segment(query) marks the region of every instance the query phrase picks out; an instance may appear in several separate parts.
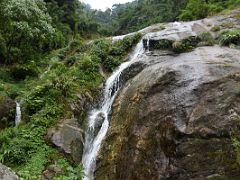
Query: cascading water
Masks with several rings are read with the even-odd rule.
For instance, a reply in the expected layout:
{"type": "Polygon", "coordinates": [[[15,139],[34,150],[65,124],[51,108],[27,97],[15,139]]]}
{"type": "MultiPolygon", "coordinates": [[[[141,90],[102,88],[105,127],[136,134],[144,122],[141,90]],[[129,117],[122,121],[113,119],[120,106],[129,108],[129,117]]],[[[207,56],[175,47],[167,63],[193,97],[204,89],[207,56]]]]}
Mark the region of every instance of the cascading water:
{"type": "Polygon", "coordinates": [[[88,126],[87,130],[85,134],[85,140],[83,156],[82,161],[86,177],[85,175],[84,180],[88,180],[95,179],[93,175],[95,170],[97,153],[99,152],[101,144],[107,133],[109,125],[109,113],[111,112],[111,108],[117,94],[121,86],[121,76],[123,71],[136,61],[138,55],[143,54],[144,50],[142,40],[137,44],[137,45],[131,56],[129,61],[122,63],[118,69],[107,79],[104,90],[104,96],[103,101],[100,108],[92,110],[88,118],[88,126]],[[99,127],[100,129],[96,135],[96,131],[99,127]]]}
{"type": "Polygon", "coordinates": [[[18,126],[20,124],[21,120],[21,108],[20,103],[16,101],[16,109],[15,122],[15,126],[18,126]]]}

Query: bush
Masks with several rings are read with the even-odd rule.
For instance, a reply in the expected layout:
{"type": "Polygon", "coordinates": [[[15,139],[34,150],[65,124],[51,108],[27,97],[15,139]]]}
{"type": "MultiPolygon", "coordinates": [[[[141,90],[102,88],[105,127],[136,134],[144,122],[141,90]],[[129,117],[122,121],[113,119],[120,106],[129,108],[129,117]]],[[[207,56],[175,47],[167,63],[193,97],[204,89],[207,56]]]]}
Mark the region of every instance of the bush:
{"type": "Polygon", "coordinates": [[[213,15],[217,13],[222,11],[223,10],[224,10],[223,4],[222,6],[220,3],[210,3],[207,5],[208,9],[208,15],[213,15]]]}
{"type": "Polygon", "coordinates": [[[219,39],[219,41],[220,45],[224,46],[228,46],[232,44],[237,45],[239,46],[240,44],[240,30],[232,30],[230,31],[226,31],[220,34],[219,39]]]}
{"type": "Polygon", "coordinates": [[[107,58],[108,55],[110,50],[111,42],[107,40],[101,39],[102,40],[98,40],[93,43],[91,48],[90,53],[91,56],[95,56],[99,58],[100,62],[107,58]]]}
{"type": "Polygon", "coordinates": [[[103,65],[104,65],[105,69],[109,72],[111,72],[117,67],[121,64],[121,59],[120,61],[119,57],[108,56],[103,65]]]}
{"type": "Polygon", "coordinates": [[[189,37],[185,39],[184,39],[181,41],[177,41],[172,44],[172,50],[177,53],[181,53],[185,52],[190,51],[195,47],[197,46],[200,41],[200,38],[198,37],[192,36],[190,37],[189,37]]]}
{"type": "Polygon", "coordinates": [[[156,43],[154,43],[153,48],[156,49],[171,49],[172,47],[173,42],[169,40],[165,39],[162,39],[160,40],[156,43]]]}
{"type": "Polygon", "coordinates": [[[199,37],[201,42],[198,44],[201,46],[213,46],[215,43],[215,41],[211,33],[209,32],[205,32],[207,33],[203,33],[198,36],[199,37]]]}
{"type": "Polygon", "coordinates": [[[201,0],[189,0],[186,7],[177,18],[180,20],[186,21],[193,20],[201,19],[207,16],[208,14],[208,7],[205,1],[204,2],[201,0]]]}
{"type": "Polygon", "coordinates": [[[213,32],[217,32],[221,30],[220,26],[215,26],[211,28],[212,33],[213,32]]]}

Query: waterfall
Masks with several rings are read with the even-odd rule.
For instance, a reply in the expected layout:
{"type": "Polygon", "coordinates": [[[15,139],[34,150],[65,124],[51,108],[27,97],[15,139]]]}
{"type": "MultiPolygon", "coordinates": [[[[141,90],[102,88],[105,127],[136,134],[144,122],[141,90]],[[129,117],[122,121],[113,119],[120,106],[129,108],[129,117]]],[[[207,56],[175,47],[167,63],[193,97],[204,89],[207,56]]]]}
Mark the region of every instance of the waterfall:
{"type": "Polygon", "coordinates": [[[15,122],[15,126],[18,126],[21,121],[21,108],[20,103],[16,101],[16,109],[15,122]]]}
{"type": "Polygon", "coordinates": [[[146,48],[148,53],[150,50],[150,39],[148,35],[147,37],[147,41],[146,45],[147,47],[146,48]]]}
{"type": "Polygon", "coordinates": [[[137,46],[133,52],[130,56],[130,60],[121,64],[119,68],[108,78],[105,84],[104,92],[104,96],[103,100],[99,109],[95,109],[90,112],[88,119],[88,127],[85,133],[85,141],[82,162],[86,176],[83,179],[88,180],[94,179],[94,174],[96,163],[96,158],[101,146],[101,144],[105,137],[107,133],[109,126],[109,113],[111,112],[111,108],[114,101],[120,88],[121,88],[121,82],[120,84],[122,72],[127,68],[133,63],[136,62],[138,55],[143,54],[144,50],[142,40],[137,44],[137,46]],[[101,130],[97,131],[99,127],[101,130]]]}

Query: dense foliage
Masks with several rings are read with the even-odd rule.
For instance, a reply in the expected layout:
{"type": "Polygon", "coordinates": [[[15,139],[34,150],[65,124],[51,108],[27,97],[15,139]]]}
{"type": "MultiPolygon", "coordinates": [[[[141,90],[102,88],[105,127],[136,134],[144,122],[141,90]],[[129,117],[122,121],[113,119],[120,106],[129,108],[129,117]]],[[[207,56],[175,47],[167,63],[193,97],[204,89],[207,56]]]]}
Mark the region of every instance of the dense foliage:
{"type": "Polygon", "coordinates": [[[100,11],[96,12],[96,18],[101,24],[102,32],[108,34],[124,34],[135,31],[155,23],[174,21],[176,17],[180,11],[185,5],[186,0],[138,0],[130,3],[122,4],[115,4],[110,11],[110,8],[104,12],[100,11]]]}
{"type": "Polygon", "coordinates": [[[51,19],[47,12],[45,5],[42,1],[26,0],[2,0],[0,4],[0,41],[0,63],[10,63],[18,61],[24,61],[35,58],[37,53],[42,53],[47,50],[51,49],[54,45],[54,41],[57,46],[55,30],[51,24],[51,19]]]}
{"type": "Polygon", "coordinates": [[[235,8],[238,6],[240,6],[240,1],[238,0],[188,0],[188,2],[185,9],[182,10],[180,15],[178,17],[179,20],[195,20],[199,19],[204,18],[209,15],[212,15],[222,11],[223,10],[229,8],[235,8]]]}
{"type": "Polygon", "coordinates": [[[227,45],[227,46],[231,45],[235,45],[240,46],[240,30],[230,30],[228,31],[222,32],[219,38],[221,46],[222,45],[227,45]]]}
{"type": "Polygon", "coordinates": [[[93,18],[93,12],[95,11],[90,10],[88,6],[84,4],[77,0],[44,0],[47,4],[48,11],[51,16],[53,20],[53,26],[55,27],[60,31],[66,36],[72,35],[75,36],[75,37],[79,35],[84,36],[84,38],[90,37],[93,35],[98,33],[98,24],[93,18]]]}

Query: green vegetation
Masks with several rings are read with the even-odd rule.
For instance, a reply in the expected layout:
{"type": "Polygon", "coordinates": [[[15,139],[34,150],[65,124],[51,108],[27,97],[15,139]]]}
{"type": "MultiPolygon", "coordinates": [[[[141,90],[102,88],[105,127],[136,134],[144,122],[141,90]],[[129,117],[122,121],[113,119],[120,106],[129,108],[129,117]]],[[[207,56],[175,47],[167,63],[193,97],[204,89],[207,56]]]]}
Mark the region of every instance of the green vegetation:
{"type": "Polygon", "coordinates": [[[184,20],[186,21],[200,19],[206,17],[206,16],[208,12],[208,7],[205,1],[201,0],[189,0],[186,7],[181,13],[178,17],[179,20],[184,20]]]}
{"type": "MultiPolygon", "coordinates": [[[[77,101],[77,95],[87,96],[93,99],[99,95],[104,78],[102,73],[107,75],[112,72],[123,62],[127,59],[127,55],[141,38],[141,34],[132,35],[113,43],[111,38],[99,38],[106,35],[121,34],[138,30],[146,26],[156,23],[176,20],[177,15],[181,19],[189,20],[196,19],[218,12],[226,7],[235,7],[239,1],[223,1],[224,3],[212,0],[200,4],[201,1],[171,0],[140,0],[125,4],[118,4],[113,6],[113,10],[99,11],[92,10],[89,6],[77,0],[0,0],[0,104],[7,104],[6,100],[10,101],[7,111],[8,117],[3,113],[5,109],[0,109],[0,161],[15,170],[22,179],[39,179],[44,172],[50,169],[57,169],[58,171],[52,174],[53,179],[78,179],[83,176],[81,164],[75,164],[72,160],[59,152],[46,141],[47,130],[57,124],[60,119],[67,119],[73,116],[71,105],[77,101]],[[18,127],[14,127],[15,100],[22,100],[22,122],[18,127]],[[87,41],[94,38],[98,40],[87,41]]],[[[209,32],[196,37],[190,37],[181,41],[173,42],[164,39],[154,45],[159,49],[170,49],[177,53],[189,51],[200,45],[212,45],[216,42],[209,32]]],[[[221,45],[229,45],[234,44],[239,47],[239,30],[222,32],[219,38],[221,45]]],[[[84,127],[86,113],[83,109],[78,118],[80,126],[84,127]]],[[[213,28],[212,31],[220,31],[222,27],[230,27],[232,23],[226,23],[213,28]]]]}
{"type": "Polygon", "coordinates": [[[240,5],[240,1],[238,0],[188,0],[186,6],[181,12],[176,19],[181,20],[187,21],[200,19],[213,15],[222,11],[229,8],[229,9],[239,7],[240,5]]]}
{"type": "Polygon", "coordinates": [[[216,41],[210,32],[206,32],[201,34],[197,37],[199,37],[201,42],[197,45],[199,46],[213,46],[216,42],[216,41]]]}
{"type": "MultiPolygon", "coordinates": [[[[60,172],[54,175],[54,179],[76,179],[82,175],[82,170],[81,165],[75,164],[68,160],[45,141],[45,137],[47,129],[55,125],[60,119],[71,118],[72,114],[70,104],[76,100],[76,94],[84,94],[88,93],[93,98],[98,95],[100,84],[102,84],[104,79],[100,73],[100,67],[103,67],[104,73],[110,73],[121,63],[139,40],[141,37],[140,33],[132,36],[126,37],[122,40],[112,43],[111,40],[102,39],[94,41],[89,44],[79,40],[72,40],[69,45],[46,56],[42,60],[38,60],[39,67],[35,69],[35,73],[30,73],[19,79],[16,73],[20,70],[16,70],[16,66],[22,68],[16,64],[0,68],[4,78],[1,81],[0,95],[7,96],[23,100],[22,113],[23,113],[22,124],[18,127],[13,127],[13,124],[10,124],[11,127],[0,130],[0,161],[12,168],[24,179],[38,179],[46,168],[56,165],[60,172]],[[60,160],[56,163],[56,159],[60,160]]],[[[34,69],[31,62],[25,63],[23,67],[32,67],[29,69],[34,69]]],[[[82,112],[83,116],[78,117],[82,125],[84,125],[84,112],[82,112]]]]}
{"type": "Polygon", "coordinates": [[[211,33],[207,32],[205,33],[203,33],[198,36],[192,36],[187,38],[180,41],[172,41],[164,39],[161,40],[154,44],[154,49],[164,49],[171,50],[176,53],[181,53],[190,51],[196,47],[199,46],[211,46],[215,44],[216,42],[211,33]]]}
{"type": "Polygon", "coordinates": [[[222,32],[219,38],[219,41],[221,45],[225,45],[228,46],[232,44],[238,46],[240,46],[240,30],[230,30],[228,31],[222,32]]]}
{"type": "Polygon", "coordinates": [[[0,38],[1,42],[0,47],[0,63],[5,63],[9,64],[17,61],[21,62],[25,61],[29,59],[37,58],[37,54],[42,53],[47,50],[51,49],[54,43],[58,44],[54,28],[51,25],[51,20],[50,16],[46,13],[46,9],[43,2],[41,1],[26,0],[22,1],[18,0],[2,0],[0,4],[0,25],[0,38]],[[21,19],[18,18],[21,17],[21,19]]]}
{"type": "Polygon", "coordinates": [[[217,32],[221,30],[221,27],[219,26],[215,26],[211,28],[212,33],[213,32],[217,32]]]}
{"type": "Polygon", "coordinates": [[[136,0],[132,2],[124,4],[115,4],[112,9],[108,9],[104,12],[98,10],[95,15],[95,19],[100,23],[101,27],[101,32],[106,35],[127,34],[125,33],[133,32],[155,23],[166,22],[174,21],[182,8],[184,8],[187,0],[136,0]]]}
{"type": "Polygon", "coordinates": [[[172,50],[177,53],[180,53],[190,51],[195,47],[197,46],[200,41],[200,38],[198,37],[191,36],[193,37],[190,37],[181,41],[175,42],[172,44],[172,50]]]}
{"type": "Polygon", "coordinates": [[[128,36],[123,39],[122,41],[118,41],[112,45],[112,44],[110,41],[102,40],[95,41],[91,49],[90,55],[97,61],[102,63],[103,67],[106,71],[111,72],[118,66],[119,66],[124,58],[136,43],[139,42],[140,38],[141,38],[141,34],[137,34],[133,36],[128,36]]]}
{"type": "Polygon", "coordinates": [[[99,31],[101,34],[108,35],[127,34],[125,33],[133,32],[155,23],[167,22],[179,20],[187,21],[200,19],[205,17],[214,15],[224,10],[228,9],[232,9],[240,6],[240,0],[150,0],[136,0],[130,3],[122,4],[115,4],[112,9],[108,9],[104,12],[100,11],[96,11],[93,17],[99,24],[99,31]]]}
{"type": "Polygon", "coordinates": [[[237,138],[233,138],[233,145],[235,149],[237,156],[237,162],[240,166],[240,142],[237,138]]]}

